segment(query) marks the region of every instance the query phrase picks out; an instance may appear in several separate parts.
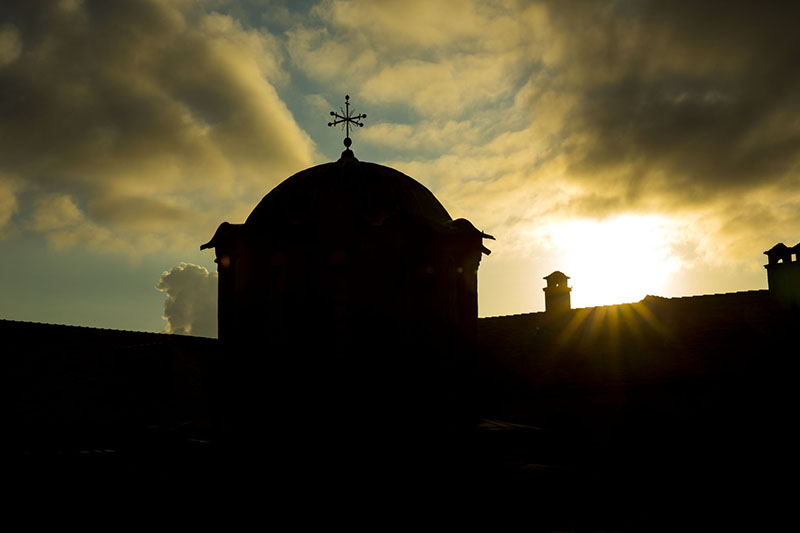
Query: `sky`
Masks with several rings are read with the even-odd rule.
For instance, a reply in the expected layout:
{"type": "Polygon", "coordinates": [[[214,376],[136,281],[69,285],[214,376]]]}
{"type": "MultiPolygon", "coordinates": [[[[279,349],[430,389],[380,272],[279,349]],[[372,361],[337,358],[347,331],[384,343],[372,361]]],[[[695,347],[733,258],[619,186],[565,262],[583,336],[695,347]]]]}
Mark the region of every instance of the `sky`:
{"type": "Polygon", "coordinates": [[[58,1],[4,0],[0,5],[0,318],[122,329],[216,336],[216,268],[211,250],[200,251],[222,221],[241,223],[262,197],[285,178],[310,166],[338,159],[344,134],[326,123],[349,93],[354,111],[369,116],[352,136],[357,158],[394,167],[429,187],[454,218],[465,218],[495,238],[479,269],[479,315],[494,316],[544,310],[543,277],[558,269],[570,276],[574,308],[637,301],[646,295],[681,296],[767,288],[764,251],[781,241],[791,246],[800,241],[800,69],[799,4],[725,1],[516,1],[466,0],[302,1],[170,0],[58,1]]]}

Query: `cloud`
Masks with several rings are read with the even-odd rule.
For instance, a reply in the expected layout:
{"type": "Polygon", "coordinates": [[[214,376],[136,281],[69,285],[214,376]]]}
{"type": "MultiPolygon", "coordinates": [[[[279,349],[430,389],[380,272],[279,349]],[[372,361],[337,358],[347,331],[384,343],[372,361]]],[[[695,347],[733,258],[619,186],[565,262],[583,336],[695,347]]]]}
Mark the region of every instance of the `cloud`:
{"type": "Polygon", "coordinates": [[[17,60],[21,52],[21,44],[18,29],[12,25],[7,24],[0,26],[0,68],[7,66],[17,60]]]}
{"type": "Polygon", "coordinates": [[[793,241],[800,202],[800,72],[795,66],[800,50],[794,27],[800,8],[789,4],[762,6],[747,2],[665,2],[661,1],[571,2],[368,2],[323,1],[314,11],[316,17],[287,33],[287,46],[294,63],[312,78],[334,85],[358,77],[369,102],[380,110],[392,105],[405,108],[405,121],[382,121],[362,132],[365,143],[395,151],[388,162],[430,186],[454,216],[465,216],[508,240],[495,246],[499,253],[521,253],[534,228],[577,219],[603,219],[621,214],[653,214],[670,218],[684,231],[677,248],[705,247],[694,261],[760,263],[760,248],[778,240],[793,241]]]}
{"type": "Polygon", "coordinates": [[[573,36],[565,46],[566,56],[558,82],[564,90],[580,93],[563,133],[571,142],[570,173],[588,182],[605,175],[618,182],[633,203],[650,194],[677,202],[704,204],[718,196],[740,193],[778,182],[798,193],[797,167],[800,162],[800,129],[796,118],[800,109],[800,74],[795,67],[800,45],[792,36],[800,8],[788,4],[778,8],[747,3],[620,2],[612,9],[589,4],[551,4],[551,17],[560,34],[573,36]],[[584,31],[588,20],[603,31],[584,31]]]}
{"type": "Polygon", "coordinates": [[[509,41],[520,38],[520,28],[515,17],[516,2],[474,2],[458,0],[442,0],[437,2],[390,0],[377,3],[366,0],[345,1],[341,0],[325,0],[315,8],[315,13],[332,27],[345,32],[358,32],[371,42],[377,44],[376,49],[394,51],[401,49],[419,54],[435,51],[445,52],[451,48],[477,48],[484,51],[500,51],[506,48],[509,41]]]}
{"type": "Polygon", "coordinates": [[[168,322],[164,332],[169,333],[209,337],[217,337],[217,274],[208,272],[206,268],[196,265],[183,262],[163,273],[155,288],[166,293],[163,318],[168,322]]]}
{"type": "Polygon", "coordinates": [[[0,226],[41,234],[58,246],[82,245],[128,253],[197,247],[222,220],[244,220],[259,196],[282,179],[318,159],[314,146],[278,94],[285,94],[300,117],[320,113],[320,131],[330,108],[329,95],[350,93],[370,119],[358,136],[383,160],[430,186],[454,217],[463,216],[498,237],[493,257],[547,254],[546,229],[575,220],[606,220],[623,215],[653,215],[669,221],[682,264],[725,262],[760,266],[762,248],[778,241],[795,242],[800,210],[800,46],[794,26],[800,7],[732,1],[527,1],[323,0],[310,8],[278,2],[208,2],[127,0],[111,3],[73,2],[4,2],[0,7],[0,226]]]}
{"type": "MultiPolygon", "coordinates": [[[[229,16],[204,10],[205,3],[131,0],[119,2],[11,2],[0,7],[0,53],[0,115],[0,173],[17,175],[25,183],[28,194],[19,197],[14,218],[39,232],[62,231],[61,227],[42,225],[40,204],[55,196],[69,199],[87,224],[107,233],[119,244],[112,249],[145,253],[172,246],[197,245],[223,219],[297,169],[307,167],[315,157],[313,142],[298,126],[275,88],[288,82],[279,41],[266,31],[247,29],[229,16]]],[[[66,242],[60,233],[54,240],[66,242]]]]}
{"type": "Polygon", "coordinates": [[[406,152],[417,160],[436,154],[458,152],[462,149],[467,151],[481,141],[481,136],[470,120],[462,121],[449,120],[444,122],[438,121],[423,120],[413,125],[400,123],[380,122],[372,124],[359,133],[359,137],[365,142],[375,146],[389,148],[398,152],[406,152]]]}
{"type": "Polygon", "coordinates": [[[107,250],[112,249],[116,251],[129,252],[133,251],[124,247],[126,243],[116,240],[109,229],[98,225],[87,218],[71,196],[59,194],[49,194],[38,197],[29,220],[28,229],[45,236],[48,241],[57,248],[63,248],[81,244],[93,250],[107,250]]]}
{"type": "Polygon", "coordinates": [[[4,230],[10,221],[12,216],[18,210],[17,191],[19,186],[16,180],[11,177],[0,173],[0,231],[4,231],[0,235],[1,240],[5,234],[4,230]]]}
{"type": "Polygon", "coordinates": [[[568,98],[563,120],[551,136],[558,141],[554,149],[566,158],[561,179],[571,191],[562,207],[565,214],[600,218],[621,212],[657,212],[691,223],[684,239],[703,243],[695,260],[710,263],[741,263],[759,269],[761,249],[781,240],[796,241],[800,196],[800,74],[794,66],[800,53],[800,42],[792,36],[800,8],[793,5],[763,6],[745,2],[619,2],[600,5],[588,2],[548,4],[548,18],[559,41],[560,59],[549,67],[549,86],[568,98]]]}
{"type": "Polygon", "coordinates": [[[362,97],[368,102],[383,104],[409,104],[421,116],[433,115],[451,119],[462,116],[472,108],[488,106],[508,96],[521,75],[519,68],[524,49],[519,44],[525,30],[514,17],[513,3],[450,2],[342,2],[334,0],[322,2],[312,11],[315,17],[287,32],[287,49],[295,65],[313,78],[344,89],[351,79],[359,79],[362,97]]]}

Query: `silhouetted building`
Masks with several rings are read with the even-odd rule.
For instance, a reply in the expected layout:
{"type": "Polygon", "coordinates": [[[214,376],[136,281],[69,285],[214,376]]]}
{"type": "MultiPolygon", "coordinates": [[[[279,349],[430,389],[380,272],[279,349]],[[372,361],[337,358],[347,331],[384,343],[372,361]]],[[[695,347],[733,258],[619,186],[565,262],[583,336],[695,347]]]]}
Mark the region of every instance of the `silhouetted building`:
{"type": "MultiPolygon", "coordinates": [[[[478,337],[484,366],[478,374],[495,380],[496,389],[485,397],[497,406],[507,400],[516,405],[504,417],[522,408],[547,411],[548,402],[538,395],[576,400],[584,393],[588,399],[595,391],[659,383],[662,390],[683,390],[689,382],[704,383],[697,391],[709,391],[703,386],[718,380],[747,380],[757,375],[765,376],[782,365],[781,356],[789,346],[796,346],[794,331],[798,325],[798,298],[800,283],[800,263],[797,259],[798,246],[790,248],[781,243],[766,251],[769,289],[720,294],[667,298],[649,295],[637,303],[570,309],[568,276],[557,270],[546,277],[545,311],[511,316],[488,317],[480,320],[478,337]],[[522,390],[524,399],[514,396],[522,390]]],[[[524,416],[526,420],[544,424],[551,413],[538,420],[524,416]]],[[[728,408],[723,401],[717,408],[728,408]]]]}
{"type": "Polygon", "coordinates": [[[233,356],[260,363],[275,389],[298,389],[311,408],[334,405],[360,412],[391,411],[396,416],[423,408],[431,410],[453,403],[451,397],[469,376],[477,322],[477,272],[482,253],[490,253],[481,242],[486,236],[465,219],[454,220],[429,190],[409,176],[388,167],[359,161],[348,148],[338,161],[312,167],[288,178],[265,196],[243,224],[222,223],[211,240],[201,248],[215,248],[219,274],[219,339],[233,348],[233,356]]]}
{"type": "Polygon", "coordinates": [[[557,270],[545,278],[545,312],[477,319],[477,271],[488,237],[463,218],[454,221],[430,191],[408,176],[384,166],[358,161],[348,148],[338,161],[309,168],[285,180],[265,196],[243,224],[222,223],[205,248],[214,248],[219,271],[219,340],[0,320],[11,408],[8,429],[18,459],[12,477],[37,485],[44,479],[85,486],[149,487],[156,480],[207,487],[249,487],[256,463],[262,477],[307,487],[328,479],[327,493],[342,500],[343,479],[360,468],[362,486],[397,497],[399,477],[426,486],[425,467],[403,477],[398,472],[415,463],[402,438],[413,435],[426,447],[437,430],[455,425],[476,430],[450,442],[428,467],[453,456],[442,492],[476,497],[482,509],[516,511],[523,524],[543,515],[559,518],[592,511],[602,527],[625,525],[630,512],[649,513],[660,527],[665,516],[682,525],[688,497],[706,509],[710,492],[737,498],[749,488],[769,485],[771,472],[784,472],[797,451],[789,431],[796,401],[796,333],[800,324],[800,265],[797,248],[778,244],[766,252],[769,290],[672,298],[650,296],[631,304],[571,309],[569,277],[557,270]]]}
{"type": "Polygon", "coordinates": [[[792,247],[787,247],[781,242],[763,253],[768,256],[768,263],[765,267],[768,273],[768,285],[771,292],[784,302],[795,307],[800,307],[800,242],[792,247]]]}
{"type": "Polygon", "coordinates": [[[568,281],[569,277],[559,271],[555,271],[544,278],[547,282],[547,286],[543,289],[545,296],[545,311],[551,316],[557,316],[571,309],[570,293],[572,289],[568,285],[568,281]]]}
{"type": "MultiPolygon", "coordinates": [[[[478,335],[480,350],[478,373],[483,393],[479,402],[484,417],[527,424],[541,429],[533,444],[524,444],[538,456],[537,463],[574,465],[588,475],[582,479],[590,489],[577,499],[596,503],[600,516],[609,509],[622,509],[623,516],[648,515],[660,526],[669,520],[692,521],[701,516],[725,517],[733,500],[748,510],[759,509],[761,497],[778,484],[776,473],[794,469],[797,441],[791,421],[796,410],[797,332],[800,322],[799,307],[786,304],[796,286],[796,263],[779,247],[782,260],[766,266],[771,277],[769,290],[670,298],[648,296],[636,303],[564,310],[553,316],[549,300],[546,311],[480,319],[478,335]],[[709,492],[725,505],[710,507],[709,492]]],[[[505,454],[517,449],[509,431],[505,454]]],[[[573,499],[573,492],[565,491],[564,498],[573,499]]]]}

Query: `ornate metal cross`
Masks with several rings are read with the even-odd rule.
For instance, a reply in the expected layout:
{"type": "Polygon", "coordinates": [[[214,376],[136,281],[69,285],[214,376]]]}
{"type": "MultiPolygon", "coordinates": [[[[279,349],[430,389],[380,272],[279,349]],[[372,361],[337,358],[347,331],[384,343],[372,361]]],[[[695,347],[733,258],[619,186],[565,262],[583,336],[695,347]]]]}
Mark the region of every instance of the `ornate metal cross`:
{"type": "Polygon", "coordinates": [[[366,114],[351,115],[349,107],[349,95],[345,96],[346,111],[340,107],[341,114],[331,111],[330,115],[336,118],[333,121],[328,123],[329,128],[330,127],[341,124],[344,124],[346,131],[346,135],[344,142],[345,147],[349,149],[353,141],[349,138],[350,125],[362,127],[364,124],[360,122],[361,119],[368,118],[366,114]]]}

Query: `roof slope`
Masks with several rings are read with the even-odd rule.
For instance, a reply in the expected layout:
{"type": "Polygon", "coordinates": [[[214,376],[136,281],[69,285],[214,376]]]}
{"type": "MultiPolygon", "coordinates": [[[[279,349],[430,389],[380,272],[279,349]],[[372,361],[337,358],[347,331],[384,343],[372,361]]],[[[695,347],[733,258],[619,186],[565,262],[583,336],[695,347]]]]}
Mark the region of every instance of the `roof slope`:
{"type": "Polygon", "coordinates": [[[218,341],[214,339],[176,335],[0,320],[0,336],[3,340],[4,353],[2,369],[12,406],[6,422],[17,445],[25,447],[46,442],[53,447],[75,445],[72,441],[92,439],[98,434],[112,435],[117,432],[178,423],[206,418],[207,377],[218,358],[218,341]]]}
{"type": "Polygon", "coordinates": [[[478,336],[487,371],[501,372],[515,380],[540,387],[654,382],[678,379],[705,378],[711,373],[730,370],[764,350],[766,346],[781,336],[796,318],[784,311],[767,290],[676,298],[647,297],[638,303],[576,309],[556,318],[540,313],[479,319],[478,336]]]}
{"type": "Polygon", "coordinates": [[[376,224],[396,214],[405,214],[441,223],[446,223],[453,220],[431,191],[414,179],[392,168],[372,163],[360,162],[346,150],[340,161],[318,165],[302,171],[286,179],[267,194],[248,217],[245,225],[268,229],[274,229],[287,223],[298,224],[308,221],[333,222],[345,217],[353,216],[376,224]]]}

